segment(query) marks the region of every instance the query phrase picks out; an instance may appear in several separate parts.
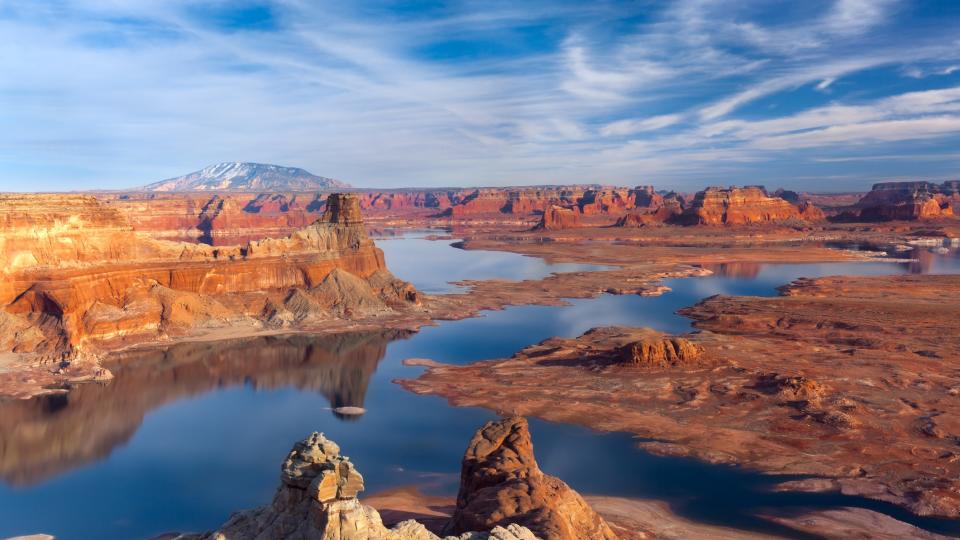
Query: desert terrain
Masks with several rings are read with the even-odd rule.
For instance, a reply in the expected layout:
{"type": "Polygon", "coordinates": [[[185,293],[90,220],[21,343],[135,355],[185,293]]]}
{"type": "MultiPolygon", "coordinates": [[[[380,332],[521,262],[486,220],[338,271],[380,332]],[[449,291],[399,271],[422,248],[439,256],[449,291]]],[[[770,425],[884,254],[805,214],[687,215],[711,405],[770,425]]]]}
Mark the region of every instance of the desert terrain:
{"type": "MultiPolygon", "coordinates": [[[[879,184],[859,198],[768,191],[761,187],[708,188],[693,194],[595,186],[500,189],[326,193],[147,193],[6,195],[0,206],[5,279],[2,300],[0,393],[6,401],[2,472],[7,481],[34,483],[83,463],[97,462],[130,437],[150,410],[219,385],[253,381],[261,388],[295,387],[327,395],[332,409],[362,415],[366,388],[387,342],[443,321],[461,320],[519,305],[559,306],[604,295],[654,297],[674,294],[665,281],[718,275],[750,280],[769,264],[891,262],[909,264],[915,275],[807,277],[782,285],[779,296],[710,296],[679,311],[693,323],[692,331],[677,335],[636,327],[600,327],[579,335],[532,342],[508,358],[445,366],[443,357],[406,361],[427,371],[397,382],[414,393],[440,396],[452,404],[635,435],[643,452],[744,468],[783,478],[774,491],[839,494],[877,501],[948,524],[960,516],[957,408],[959,343],[954,342],[958,276],[923,274],[960,236],[957,182],[879,184]],[[368,230],[383,238],[418,230],[433,230],[429,239],[469,251],[509,252],[557,263],[601,264],[600,269],[557,273],[524,280],[486,279],[457,281],[455,294],[426,294],[392,274],[368,230]],[[248,340],[273,336],[286,346],[248,366],[237,358],[248,340]],[[296,347],[296,337],[320,334],[337,339],[329,359],[321,349],[296,347]],[[54,425],[45,417],[54,398],[69,401],[54,425]],[[226,338],[239,345],[208,348],[226,338]],[[104,399],[129,405],[105,408],[104,399]],[[99,414],[114,409],[108,423],[99,414]]],[[[689,520],[656,501],[589,494],[575,503],[541,500],[547,513],[578,504],[593,532],[576,533],[525,521],[541,538],[775,537],[796,532],[825,537],[937,537],[932,533],[873,510],[843,506],[796,515],[767,508],[762,514],[772,531],[749,533],[689,520]]],[[[411,487],[369,498],[384,516],[415,516],[442,535],[510,525],[484,502],[468,520],[460,507],[471,503],[427,496],[411,487]]],[[[348,493],[334,498],[352,518],[367,515],[348,493]]],[[[252,538],[255,525],[231,522],[229,538],[252,538]]]]}

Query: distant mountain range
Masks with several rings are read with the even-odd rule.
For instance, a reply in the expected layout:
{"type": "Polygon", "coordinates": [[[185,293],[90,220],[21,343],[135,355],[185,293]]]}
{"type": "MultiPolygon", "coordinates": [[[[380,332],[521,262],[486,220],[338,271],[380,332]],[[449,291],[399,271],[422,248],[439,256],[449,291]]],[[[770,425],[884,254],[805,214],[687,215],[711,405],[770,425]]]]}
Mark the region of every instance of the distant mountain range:
{"type": "Polygon", "coordinates": [[[350,188],[348,184],[334,179],[318,176],[299,168],[244,162],[224,162],[178,177],[157,182],[144,186],[143,190],[160,192],[203,191],[306,191],[336,188],[350,188]]]}

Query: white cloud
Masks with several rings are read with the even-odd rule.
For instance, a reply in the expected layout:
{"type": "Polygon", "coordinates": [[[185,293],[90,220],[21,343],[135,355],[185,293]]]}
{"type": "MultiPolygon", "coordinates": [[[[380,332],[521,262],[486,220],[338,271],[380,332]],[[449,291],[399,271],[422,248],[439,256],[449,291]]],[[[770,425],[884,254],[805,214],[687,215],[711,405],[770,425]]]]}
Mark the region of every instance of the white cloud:
{"type": "Polygon", "coordinates": [[[823,91],[829,88],[836,80],[835,78],[825,78],[815,86],[817,90],[823,91]]]}
{"type": "Polygon", "coordinates": [[[666,114],[643,119],[629,119],[621,120],[604,125],[600,130],[600,134],[605,137],[630,135],[642,132],[658,130],[679,123],[684,118],[680,115],[676,114],[666,114]]]}
{"type": "Polygon", "coordinates": [[[960,116],[935,116],[905,120],[889,120],[832,126],[821,129],[792,134],[779,135],[755,140],[750,145],[755,148],[767,150],[791,150],[840,144],[847,145],[855,145],[880,142],[906,141],[939,137],[948,134],[960,134],[960,116]]]}
{"type": "Polygon", "coordinates": [[[858,90],[856,72],[883,66],[920,65],[946,76],[956,71],[960,56],[949,28],[911,39],[908,48],[896,31],[884,32],[897,6],[891,2],[839,2],[786,23],[772,24],[752,12],[771,8],[762,2],[729,3],[712,0],[680,0],[646,12],[642,23],[626,23],[622,6],[529,4],[450,5],[442,17],[370,19],[353,4],[286,0],[275,3],[279,32],[223,32],[183,14],[184,2],[151,1],[78,0],[62,3],[18,3],[14,16],[0,20],[0,188],[134,186],[224,160],[253,160],[293,165],[363,185],[395,185],[563,182],[596,179],[631,184],[637,175],[664,174],[649,181],[708,177],[726,172],[764,174],[764,169],[737,168],[829,141],[832,146],[894,140],[898,128],[904,138],[952,137],[952,120],[958,113],[954,88],[866,101],[843,93],[858,90]],[[430,46],[482,38],[497,46],[519,48],[517,53],[498,57],[430,58],[430,46]],[[549,23],[554,46],[526,48],[512,30],[549,23]],[[800,112],[783,94],[807,84],[825,92],[800,112]],[[772,107],[739,120],[735,115],[744,105],[765,97],[772,107]]]}
{"type": "Polygon", "coordinates": [[[896,2],[889,0],[837,0],[825,19],[825,25],[829,31],[843,35],[858,35],[885,21],[889,13],[890,7],[896,2]]]}

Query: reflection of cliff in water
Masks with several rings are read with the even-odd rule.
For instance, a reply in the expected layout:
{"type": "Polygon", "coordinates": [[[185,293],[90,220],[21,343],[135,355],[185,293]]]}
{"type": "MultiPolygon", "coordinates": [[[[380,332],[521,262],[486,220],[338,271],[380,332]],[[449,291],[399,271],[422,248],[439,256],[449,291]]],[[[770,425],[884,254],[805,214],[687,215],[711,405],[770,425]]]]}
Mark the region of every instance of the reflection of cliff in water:
{"type": "Polygon", "coordinates": [[[726,263],[704,264],[703,267],[712,271],[715,275],[734,278],[745,278],[752,279],[757,277],[763,267],[762,264],[750,262],[728,262],[726,263]]]}
{"type": "Polygon", "coordinates": [[[370,379],[384,355],[389,341],[408,336],[411,332],[391,331],[318,336],[300,335],[263,337],[215,342],[180,343],[165,349],[124,353],[113,358],[108,365],[116,377],[109,384],[80,384],[66,394],[43,396],[29,400],[0,403],[0,479],[11,484],[32,484],[82,465],[103,459],[134,435],[148,412],[164,404],[227,386],[247,385],[259,390],[289,387],[318,392],[328,398],[332,408],[347,406],[362,407],[370,379]]]}

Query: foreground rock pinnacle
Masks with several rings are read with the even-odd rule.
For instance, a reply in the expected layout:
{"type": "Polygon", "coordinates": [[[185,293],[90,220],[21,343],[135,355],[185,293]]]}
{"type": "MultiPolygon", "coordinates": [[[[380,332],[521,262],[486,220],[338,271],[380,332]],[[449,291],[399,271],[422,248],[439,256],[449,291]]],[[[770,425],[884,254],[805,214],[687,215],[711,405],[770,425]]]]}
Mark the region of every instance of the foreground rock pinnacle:
{"type": "MultiPolygon", "coordinates": [[[[384,526],[379,514],[374,508],[361,504],[356,495],[364,490],[363,477],[346,456],[342,456],[338,445],[316,431],[302,441],[295,444],[281,467],[281,484],[270,505],[252,510],[236,513],[217,531],[204,535],[181,535],[179,539],[235,540],[441,540],[415,520],[404,521],[389,529],[384,526]]],[[[511,523],[488,528],[489,532],[470,532],[444,540],[539,540],[529,529],[511,523]]]]}
{"type": "Polygon", "coordinates": [[[449,534],[456,534],[471,530],[485,530],[512,522],[523,525],[545,540],[617,540],[617,536],[597,513],[573,490],[558,478],[544,474],[537,464],[527,421],[520,416],[487,423],[477,432],[469,444],[462,463],[461,480],[455,512],[445,532],[449,534]]]}

